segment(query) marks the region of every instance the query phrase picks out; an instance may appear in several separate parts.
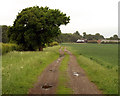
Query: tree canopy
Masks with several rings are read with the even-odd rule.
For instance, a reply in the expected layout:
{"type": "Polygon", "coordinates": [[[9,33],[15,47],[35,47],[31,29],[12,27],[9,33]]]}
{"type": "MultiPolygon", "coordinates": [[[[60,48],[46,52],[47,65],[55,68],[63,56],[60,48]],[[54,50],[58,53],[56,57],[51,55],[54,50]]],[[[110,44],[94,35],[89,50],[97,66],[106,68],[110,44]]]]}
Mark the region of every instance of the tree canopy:
{"type": "Polygon", "coordinates": [[[9,37],[11,41],[16,43],[23,48],[21,49],[24,50],[36,50],[34,49],[39,48],[39,50],[43,50],[42,49],[46,43],[49,43],[54,37],[58,36],[61,32],[59,27],[61,26],[59,25],[65,25],[69,23],[70,19],[69,15],[68,18],[64,13],[57,9],[50,9],[47,7],[43,8],[45,7],[33,6],[35,7],[31,7],[23,9],[20,13],[18,13],[17,17],[14,22],[13,26],[10,27],[8,31],[8,37],[9,37]]]}
{"type": "Polygon", "coordinates": [[[81,35],[80,34],[77,30],[76,32],[72,33],[74,34],[70,33],[63,33],[59,36],[56,38],[55,37],[55,41],[62,43],[63,42],[75,42],[79,39],[83,39],[92,40],[100,40],[105,39],[103,35],[101,35],[98,33],[94,34],[96,35],[90,34],[86,34],[86,32],[83,32],[83,36],[81,35]]]}

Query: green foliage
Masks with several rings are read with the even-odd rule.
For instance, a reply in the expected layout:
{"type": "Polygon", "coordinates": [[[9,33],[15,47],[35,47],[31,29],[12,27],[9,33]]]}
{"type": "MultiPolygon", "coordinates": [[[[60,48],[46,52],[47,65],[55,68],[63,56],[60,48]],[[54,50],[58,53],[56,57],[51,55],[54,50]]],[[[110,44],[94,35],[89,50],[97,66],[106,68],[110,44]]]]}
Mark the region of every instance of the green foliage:
{"type": "Polygon", "coordinates": [[[47,45],[52,46],[59,45],[59,43],[57,42],[52,42],[47,45]]]}
{"type": "Polygon", "coordinates": [[[80,33],[77,31],[75,33],[72,34],[72,33],[63,33],[62,34],[55,38],[55,41],[59,42],[59,43],[69,43],[69,42],[76,42],[78,39],[94,40],[87,43],[97,43],[97,41],[96,40],[101,40],[101,39],[104,39],[104,37],[98,33],[96,33],[95,35],[91,35],[91,34],[86,34],[86,32],[83,32],[83,36],[80,35],[80,33]],[[95,41],[94,41],[95,40],[95,41]]]}
{"type": "Polygon", "coordinates": [[[86,32],[83,32],[83,38],[86,39],[86,34],[87,36],[86,32]]]}
{"type": "Polygon", "coordinates": [[[5,94],[28,94],[28,90],[33,87],[34,83],[37,82],[38,76],[41,75],[41,74],[46,67],[59,57],[59,46],[54,46],[56,47],[51,47],[45,48],[43,52],[37,51],[24,51],[19,52],[15,51],[9,52],[9,53],[2,56],[2,93],[5,94]]]}
{"type": "Polygon", "coordinates": [[[72,34],[73,33],[63,33],[56,38],[55,37],[55,41],[60,42],[58,43],[67,42],[76,42],[77,40],[82,38],[82,37],[77,30],[76,32],[72,34]]]}
{"type": "Polygon", "coordinates": [[[98,87],[101,90],[106,94],[117,94],[118,90],[118,46],[117,44],[113,45],[115,44],[64,44],[62,45],[67,46],[70,51],[72,51],[72,53],[76,55],[77,59],[77,60],[82,68],[85,70],[91,81],[95,83],[98,87]]]}
{"type": "Polygon", "coordinates": [[[76,32],[72,34],[80,36],[80,34],[77,30],[76,32]]]}
{"type": "Polygon", "coordinates": [[[59,72],[60,76],[59,74],[59,79],[57,91],[56,93],[59,94],[72,94],[72,90],[71,87],[70,89],[68,85],[69,81],[69,77],[67,76],[68,74],[67,73],[68,63],[69,59],[69,55],[67,54],[65,54],[65,56],[61,63],[60,67],[59,68],[59,72]]]}
{"type": "Polygon", "coordinates": [[[17,17],[14,22],[13,26],[9,28],[8,33],[8,37],[9,37],[11,41],[13,41],[19,45],[23,47],[23,50],[36,50],[38,48],[44,47],[47,42],[48,44],[51,40],[52,39],[60,34],[61,32],[59,27],[61,26],[59,25],[67,25],[65,24],[69,23],[70,17],[67,17],[64,13],[57,9],[49,9],[48,7],[42,8],[44,7],[35,6],[33,7],[31,7],[23,9],[17,16],[17,17]]]}
{"type": "Polygon", "coordinates": [[[119,39],[118,35],[114,34],[116,35],[112,35],[114,36],[106,39],[108,40],[120,40],[120,37],[119,39]]]}
{"type": "Polygon", "coordinates": [[[104,37],[98,33],[94,34],[96,35],[86,34],[86,32],[83,32],[83,38],[89,40],[95,40],[104,39],[104,37]]]}
{"type": "Polygon", "coordinates": [[[18,50],[17,49],[18,46],[15,44],[5,43],[1,43],[2,45],[2,54],[4,54],[14,50],[18,50]]]}
{"type": "Polygon", "coordinates": [[[2,30],[2,42],[4,43],[8,43],[9,40],[7,34],[8,26],[7,25],[3,25],[1,26],[2,30]]]}

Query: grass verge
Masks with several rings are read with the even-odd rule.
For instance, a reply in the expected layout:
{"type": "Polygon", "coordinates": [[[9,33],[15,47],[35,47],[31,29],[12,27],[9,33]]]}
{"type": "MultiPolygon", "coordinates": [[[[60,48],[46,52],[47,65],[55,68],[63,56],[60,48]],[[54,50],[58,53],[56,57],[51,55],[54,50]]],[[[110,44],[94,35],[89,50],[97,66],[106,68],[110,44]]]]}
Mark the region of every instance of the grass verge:
{"type": "Polygon", "coordinates": [[[46,67],[55,60],[59,57],[59,46],[54,46],[56,47],[49,47],[43,50],[45,51],[41,52],[37,51],[29,52],[31,51],[23,52],[18,52],[16,51],[10,52],[2,56],[2,94],[27,94],[29,89],[30,89],[37,80],[37,78],[46,67]]]}
{"type": "Polygon", "coordinates": [[[118,94],[118,73],[115,71],[111,69],[106,69],[108,68],[104,67],[96,62],[92,60],[89,60],[91,59],[85,57],[81,55],[82,56],[77,56],[77,60],[80,65],[86,72],[91,81],[96,84],[101,91],[103,91],[104,94],[118,94]]]}
{"type": "Polygon", "coordinates": [[[65,54],[65,56],[61,63],[60,67],[59,68],[59,82],[57,90],[57,92],[55,93],[60,94],[72,94],[72,90],[73,89],[69,88],[68,83],[69,81],[67,75],[67,70],[68,66],[69,56],[68,54],[65,54]]]}

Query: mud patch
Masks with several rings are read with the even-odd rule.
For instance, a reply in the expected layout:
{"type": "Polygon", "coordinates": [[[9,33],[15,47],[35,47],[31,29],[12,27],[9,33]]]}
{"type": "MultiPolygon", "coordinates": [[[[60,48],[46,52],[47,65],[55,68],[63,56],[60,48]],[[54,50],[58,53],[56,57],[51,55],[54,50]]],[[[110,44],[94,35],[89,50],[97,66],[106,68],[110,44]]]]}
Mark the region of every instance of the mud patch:
{"type": "Polygon", "coordinates": [[[53,86],[54,85],[44,84],[44,85],[40,87],[44,90],[48,90],[52,88],[53,86]]]}
{"type": "Polygon", "coordinates": [[[54,70],[50,69],[49,72],[56,72],[56,70],[54,70]]]}
{"type": "Polygon", "coordinates": [[[54,70],[48,70],[52,72],[54,70]]]}

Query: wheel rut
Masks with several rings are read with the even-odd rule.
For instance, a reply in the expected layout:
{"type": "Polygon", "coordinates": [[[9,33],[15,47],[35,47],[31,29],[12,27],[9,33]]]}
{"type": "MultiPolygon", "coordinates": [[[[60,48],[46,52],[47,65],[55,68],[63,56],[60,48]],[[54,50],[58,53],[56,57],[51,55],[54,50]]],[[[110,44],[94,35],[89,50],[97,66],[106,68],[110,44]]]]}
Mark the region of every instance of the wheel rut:
{"type": "Polygon", "coordinates": [[[70,56],[70,60],[68,66],[68,74],[70,81],[69,83],[71,87],[73,90],[74,94],[101,94],[103,93],[99,90],[98,89],[96,85],[89,80],[85,72],[79,65],[77,62],[76,58],[70,51],[66,50],[66,51],[70,56]]]}
{"type": "Polygon", "coordinates": [[[69,51],[65,48],[63,53],[62,49],[62,47],[59,51],[60,55],[60,57],[46,68],[38,78],[38,80],[34,85],[34,87],[29,90],[29,95],[34,94],[56,94],[56,90],[58,86],[59,68],[60,64],[64,57],[64,53],[65,51],[68,55],[69,53],[70,59],[68,65],[67,74],[69,78],[69,82],[68,82],[70,87],[73,91],[74,93],[72,94],[101,94],[103,93],[99,90],[98,89],[96,85],[89,80],[85,72],[79,65],[77,62],[76,57],[69,51]]]}
{"type": "Polygon", "coordinates": [[[62,49],[59,50],[60,56],[60,57],[46,68],[38,78],[38,80],[34,85],[34,87],[29,90],[29,94],[55,94],[58,83],[58,79],[59,73],[58,75],[58,70],[60,63],[64,57],[64,51],[63,53],[62,49]]]}

